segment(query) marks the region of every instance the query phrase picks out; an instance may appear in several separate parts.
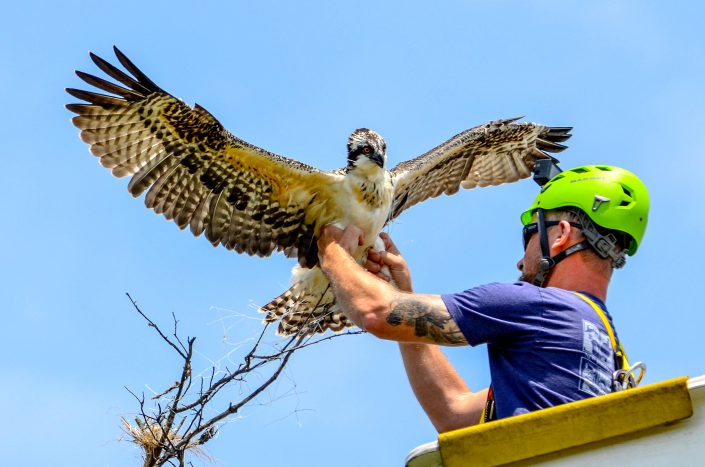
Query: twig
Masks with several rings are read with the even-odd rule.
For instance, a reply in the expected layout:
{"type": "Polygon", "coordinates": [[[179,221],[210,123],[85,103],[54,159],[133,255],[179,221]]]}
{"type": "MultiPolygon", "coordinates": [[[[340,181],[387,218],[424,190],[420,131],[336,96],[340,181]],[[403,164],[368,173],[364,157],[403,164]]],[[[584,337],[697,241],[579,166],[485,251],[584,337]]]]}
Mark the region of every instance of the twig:
{"type": "Polygon", "coordinates": [[[155,323],[144,314],[138,306],[136,302],[132,298],[128,292],[126,294],[133,306],[137,311],[148,323],[148,325],[156,330],[162,338],[166,342],[177,351],[182,358],[186,358],[185,353],[174,344],[161,330],[155,323]]]}

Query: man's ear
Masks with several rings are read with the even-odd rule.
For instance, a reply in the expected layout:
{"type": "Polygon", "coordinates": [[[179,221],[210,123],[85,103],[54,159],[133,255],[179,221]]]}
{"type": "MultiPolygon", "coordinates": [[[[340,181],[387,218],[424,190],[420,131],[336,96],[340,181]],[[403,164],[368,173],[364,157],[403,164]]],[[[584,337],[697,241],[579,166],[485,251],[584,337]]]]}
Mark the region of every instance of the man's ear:
{"type": "Polygon", "coordinates": [[[559,229],[554,230],[559,234],[553,241],[551,246],[556,248],[561,251],[571,246],[571,234],[575,229],[569,222],[565,220],[561,220],[558,225],[559,229]]]}

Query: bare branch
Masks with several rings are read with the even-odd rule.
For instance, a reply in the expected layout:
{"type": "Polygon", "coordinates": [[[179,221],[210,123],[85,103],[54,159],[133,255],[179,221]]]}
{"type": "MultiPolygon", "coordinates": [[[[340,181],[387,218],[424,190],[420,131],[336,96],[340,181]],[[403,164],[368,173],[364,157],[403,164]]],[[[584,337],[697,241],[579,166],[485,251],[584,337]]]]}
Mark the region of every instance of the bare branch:
{"type": "Polygon", "coordinates": [[[264,340],[271,323],[266,323],[252,345],[234,370],[226,368],[224,372],[214,364],[208,374],[195,376],[198,380],[193,384],[193,359],[195,338],[182,339],[178,334],[178,322],[176,315],[172,313],[174,328],[172,337],[167,336],[137,305],[131,296],[127,294],[134,308],[171,348],[175,349],[182,359],[181,372],[178,380],[152,398],[155,402],[153,408],[147,411],[144,394],[140,397],[128,389],[138,402],[140,410],[133,426],[123,418],[123,428],[134,443],[142,447],[145,459],[144,467],[171,465],[185,466],[187,453],[204,458],[209,458],[200,447],[211,440],[218,432],[224,422],[260,395],[279,378],[295,351],[345,335],[354,335],[364,332],[359,330],[319,337],[306,335],[307,323],[303,324],[300,332],[277,343],[273,352],[268,354],[262,351],[264,340]],[[248,377],[266,369],[268,375],[238,400],[222,402],[222,397],[216,398],[225,388],[234,383],[251,383],[248,377]],[[219,408],[214,405],[225,404],[219,408]]]}

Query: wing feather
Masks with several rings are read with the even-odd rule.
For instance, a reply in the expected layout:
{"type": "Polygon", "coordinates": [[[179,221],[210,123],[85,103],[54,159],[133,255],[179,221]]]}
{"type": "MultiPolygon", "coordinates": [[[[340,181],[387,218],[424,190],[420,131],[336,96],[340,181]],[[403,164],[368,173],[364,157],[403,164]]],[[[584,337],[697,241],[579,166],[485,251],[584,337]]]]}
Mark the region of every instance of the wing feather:
{"type": "Polygon", "coordinates": [[[112,148],[122,148],[143,138],[151,135],[149,130],[140,125],[132,124],[127,125],[111,126],[110,133],[106,132],[86,132],[84,142],[98,147],[108,145],[112,148]]]}
{"type": "Polygon", "coordinates": [[[177,222],[190,225],[191,232],[195,236],[200,236],[205,230],[207,217],[210,212],[210,206],[214,196],[214,192],[211,191],[206,193],[207,194],[200,199],[195,201],[198,202],[198,206],[190,219],[191,220],[180,220],[177,222]]]}
{"type": "Polygon", "coordinates": [[[462,187],[468,189],[517,181],[530,175],[537,159],[553,158],[548,154],[562,151],[567,147],[559,143],[569,139],[571,127],[549,127],[532,123],[514,123],[518,118],[492,122],[473,128],[459,134],[428,152],[416,158],[399,164],[391,172],[395,190],[393,206],[390,219],[395,218],[405,210],[422,201],[444,194],[453,194],[462,187]]]}
{"type": "Polygon", "coordinates": [[[161,176],[149,190],[145,199],[145,204],[148,208],[152,208],[158,214],[163,214],[165,210],[164,206],[175,184],[177,184],[183,170],[182,166],[178,164],[174,164],[168,171],[161,176]]]}
{"type": "Polygon", "coordinates": [[[113,139],[92,143],[91,148],[91,152],[96,156],[101,157],[100,162],[104,167],[114,169],[119,166],[123,169],[131,172],[138,171],[151,157],[152,150],[160,145],[160,140],[147,130],[117,136],[113,139]]]}
{"type": "Polygon", "coordinates": [[[172,165],[178,164],[178,160],[174,159],[166,149],[162,147],[154,154],[148,155],[148,162],[139,169],[139,165],[134,166],[130,163],[121,167],[125,172],[118,172],[118,176],[125,176],[131,174],[134,169],[139,171],[133,175],[128,184],[128,191],[136,198],[145,192],[161,175],[170,169],[172,165]]]}
{"type": "Polygon", "coordinates": [[[120,86],[90,74],[77,70],[76,73],[83,81],[97,88],[112,94],[116,94],[127,100],[135,101],[140,99],[143,96],[139,92],[133,91],[131,89],[120,86]]]}
{"type": "Polygon", "coordinates": [[[212,244],[217,245],[222,238],[226,248],[234,248],[228,245],[226,234],[229,228],[232,212],[235,208],[234,203],[226,203],[227,191],[221,191],[215,199],[213,200],[208,218],[206,222],[205,236],[212,244]]]}
{"type": "Polygon", "coordinates": [[[106,155],[101,162],[104,166],[112,169],[113,176],[122,177],[133,174],[135,177],[142,172],[144,168],[150,165],[150,162],[161,163],[168,155],[158,140],[150,138],[140,147],[140,151],[132,154],[116,154],[106,155]]]}
{"type": "MultiPolygon", "coordinates": [[[[136,80],[105,60],[91,52],[88,53],[95,65],[109,76],[124,84],[129,88],[134,90],[143,95],[147,95],[160,89],[156,85],[149,87],[142,84],[140,81],[136,80]]],[[[115,48],[116,52],[119,49],[115,48]]]]}
{"type": "Polygon", "coordinates": [[[314,237],[317,220],[305,215],[318,192],[328,197],[330,187],[343,178],[341,174],[320,171],[310,166],[269,152],[233,136],[205,109],[196,103],[192,108],[161,89],[115,47],[115,55],[126,72],[91,52],[90,57],[99,69],[119,84],[78,70],[77,76],[94,88],[107,94],[77,89],[66,89],[69,94],[85,102],[68,104],[67,109],[77,114],[71,121],[81,130],[81,137],[90,147],[91,152],[117,177],[132,176],[127,188],[134,197],[141,196],[146,190],[145,204],[183,229],[188,225],[195,236],[204,234],[211,243],[251,255],[268,256],[274,251],[281,251],[290,256],[298,256],[301,264],[311,266],[317,262],[314,237]]]}
{"type": "Polygon", "coordinates": [[[164,207],[164,215],[167,220],[174,220],[175,216],[179,214],[184,207],[186,200],[188,186],[193,178],[185,176],[181,176],[176,179],[167,199],[165,200],[164,207]]]}

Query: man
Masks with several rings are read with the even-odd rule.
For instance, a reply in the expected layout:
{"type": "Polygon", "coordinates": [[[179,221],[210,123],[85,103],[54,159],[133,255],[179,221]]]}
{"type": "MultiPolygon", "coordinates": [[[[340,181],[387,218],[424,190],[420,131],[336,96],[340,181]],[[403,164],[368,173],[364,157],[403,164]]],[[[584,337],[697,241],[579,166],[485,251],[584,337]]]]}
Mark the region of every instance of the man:
{"type": "Polygon", "coordinates": [[[605,303],[613,268],[622,266],[626,255],[636,253],[646,227],[649,202],[647,189],[635,175],[623,169],[609,166],[584,166],[560,173],[545,184],[533,204],[521,217],[524,228],[524,255],[517,265],[522,274],[518,282],[511,284],[490,284],[473,288],[457,294],[431,295],[413,293],[410,274],[404,261],[388,235],[382,234],[386,251],[369,253],[366,272],[349,254],[359,245],[361,231],[353,225],[343,230],[328,226],[321,230],[318,243],[320,265],[330,280],[339,306],[355,324],[380,338],[399,341],[406,371],[415,394],[437,430],[443,432],[478,423],[486,406],[491,409],[484,419],[502,418],[609,392],[613,386],[613,372],[622,368],[621,353],[605,303]],[[472,391],[458,375],[437,346],[488,344],[492,390],[472,391]],[[389,268],[389,276],[383,273],[382,265],[389,268]]]}

